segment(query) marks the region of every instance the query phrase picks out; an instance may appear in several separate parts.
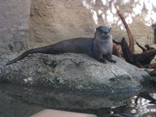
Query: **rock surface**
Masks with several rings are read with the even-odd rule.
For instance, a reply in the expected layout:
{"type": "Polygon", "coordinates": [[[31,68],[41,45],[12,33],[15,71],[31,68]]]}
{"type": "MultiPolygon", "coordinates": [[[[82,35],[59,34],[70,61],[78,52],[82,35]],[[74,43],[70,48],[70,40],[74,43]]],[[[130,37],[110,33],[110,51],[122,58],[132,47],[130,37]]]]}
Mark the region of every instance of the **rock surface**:
{"type": "Polygon", "coordinates": [[[30,11],[30,7],[31,1],[29,0],[9,0],[2,0],[0,6],[0,42],[0,55],[3,53],[14,52],[18,52],[26,49],[28,45],[27,40],[29,37],[29,25],[30,11]]]}
{"type": "Polygon", "coordinates": [[[156,15],[156,5],[153,0],[150,2],[144,1],[120,0],[113,0],[109,1],[105,0],[67,0],[69,1],[61,0],[32,0],[30,12],[30,28],[29,26],[30,33],[30,37],[28,42],[29,48],[39,47],[40,46],[44,46],[48,44],[52,44],[62,40],[79,37],[94,37],[95,28],[102,25],[111,26],[112,30],[113,37],[120,41],[124,36],[128,40],[127,33],[121,20],[117,15],[115,7],[118,5],[125,19],[128,24],[133,35],[135,40],[139,42],[141,45],[150,44],[154,43],[154,27],[152,28],[153,24],[156,23],[155,17],[156,15]]]}
{"type": "Polygon", "coordinates": [[[121,59],[117,57],[113,56],[114,59],[118,62],[115,64],[108,62],[105,64],[103,64],[99,62],[93,58],[83,54],[77,54],[65,53],[67,54],[57,55],[52,55],[36,54],[30,55],[24,59],[13,64],[8,66],[5,66],[1,67],[0,72],[0,81],[3,82],[7,82],[25,85],[37,86],[54,87],[61,87],[71,89],[92,91],[92,90],[96,91],[105,92],[110,92],[112,93],[122,91],[128,91],[139,90],[142,88],[143,84],[147,84],[146,83],[147,78],[149,81],[149,75],[144,71],[138,68],[127,63],[121,59]]]}

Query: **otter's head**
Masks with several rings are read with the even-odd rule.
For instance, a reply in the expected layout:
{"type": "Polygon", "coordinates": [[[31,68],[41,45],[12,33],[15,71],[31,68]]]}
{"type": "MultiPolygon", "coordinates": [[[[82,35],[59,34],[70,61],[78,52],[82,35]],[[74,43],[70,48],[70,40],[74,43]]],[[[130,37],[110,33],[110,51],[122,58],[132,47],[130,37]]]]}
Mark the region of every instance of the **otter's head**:
{"type": "Polygon", "coordinates": [[[111,28],[109,28],[105,26],[101,26],[97,28],[96,29],[96,35],[95,33],[96,38],[103,39],[109,39],[111,35],[110,30],[111,32],[111,28]]]}

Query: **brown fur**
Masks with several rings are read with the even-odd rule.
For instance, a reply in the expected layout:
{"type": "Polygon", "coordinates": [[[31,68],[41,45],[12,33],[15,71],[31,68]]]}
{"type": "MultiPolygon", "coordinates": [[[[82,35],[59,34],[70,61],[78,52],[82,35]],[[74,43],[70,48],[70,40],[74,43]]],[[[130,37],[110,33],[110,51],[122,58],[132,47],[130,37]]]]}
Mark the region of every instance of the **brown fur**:
{"type": "Polygon", "coordinates": [[[96,29],[95,37],[93,38],[79,38],[71,39],[59,42],[55,44],[43,47],[32,49],[28,50],[18,57],[7,63],[6,65],[9,65],[17,61],[22,59],[30,54],[37,53],[51,54],[55,54],[70,53],[83,53],[93,57],[99,61],[105,63],[104,57],[105,58],[109,61],[114,63],[117,61],[112,60],[112,52],[113,44],[111,35],[110,31],[111,29],[107,27],[103,26],[101,26],[96,29]]]}

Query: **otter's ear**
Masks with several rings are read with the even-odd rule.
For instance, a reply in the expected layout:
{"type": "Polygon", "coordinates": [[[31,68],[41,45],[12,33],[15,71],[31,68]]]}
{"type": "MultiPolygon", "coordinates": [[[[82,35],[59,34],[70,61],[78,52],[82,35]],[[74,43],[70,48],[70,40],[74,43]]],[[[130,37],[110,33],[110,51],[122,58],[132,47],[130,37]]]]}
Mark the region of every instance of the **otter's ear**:
{"type": "Polygon", "coordinates": [[[99,31],[100,30],[99,26],[97,29],[96,27],[96,31],[99,31]]]}

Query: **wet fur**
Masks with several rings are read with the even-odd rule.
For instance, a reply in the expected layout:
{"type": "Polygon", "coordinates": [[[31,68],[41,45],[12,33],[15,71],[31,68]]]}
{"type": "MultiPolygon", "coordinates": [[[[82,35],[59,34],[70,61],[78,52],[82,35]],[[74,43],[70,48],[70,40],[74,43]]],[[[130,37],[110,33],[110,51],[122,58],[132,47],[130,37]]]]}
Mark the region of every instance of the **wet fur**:
{"type": "Polygon", "coordinates": [[[16,61],[20,60],[24,58],[30,54],[36,53],[51,54],[55,54],[72,53],[83,53],[93,57],[99,61],[105,63],[104,57],[105,58],[109,61],[114,63],[117,61],[112,60],[112,52],[113,44],[111,35],[110,30],[110,28],[103,26],[101,26],[96,29],[95,37],[93,38],[79,38],[71,39],[59,42],[55,44],[47,46],[37,48],[28,50],[18,57],[7,63],[6,65],[9,65],[16,62],[16,61]]]}

